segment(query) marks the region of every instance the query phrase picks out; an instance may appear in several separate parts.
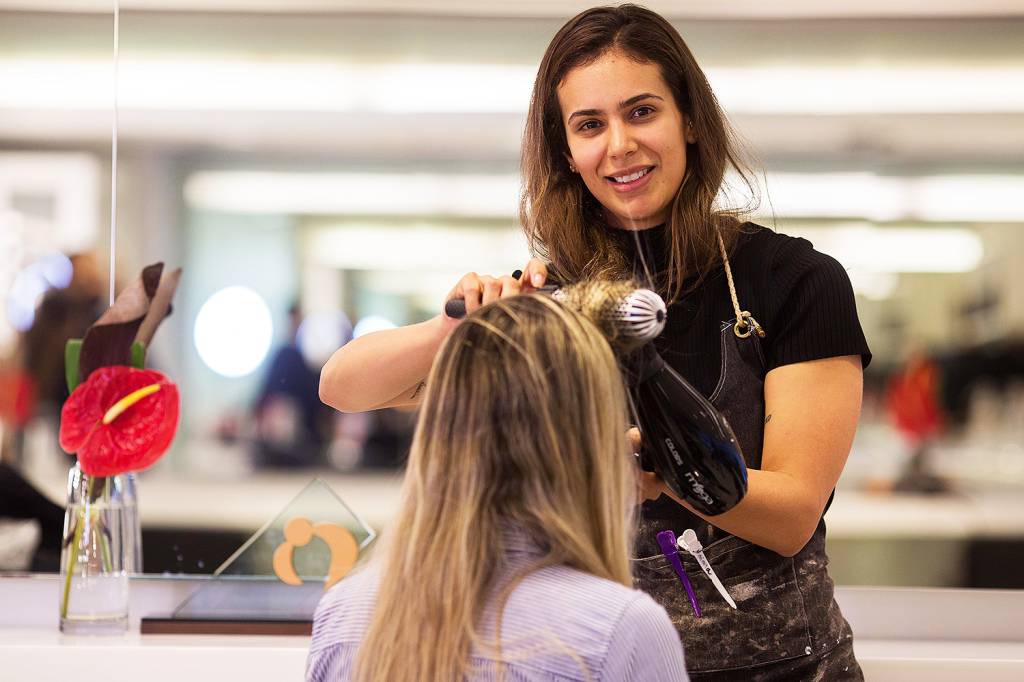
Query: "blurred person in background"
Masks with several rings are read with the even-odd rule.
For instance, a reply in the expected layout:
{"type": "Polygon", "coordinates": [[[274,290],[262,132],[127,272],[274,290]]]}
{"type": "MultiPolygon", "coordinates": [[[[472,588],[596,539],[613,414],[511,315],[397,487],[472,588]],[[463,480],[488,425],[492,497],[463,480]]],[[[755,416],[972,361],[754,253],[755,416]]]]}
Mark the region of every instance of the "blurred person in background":
{"type": "MultiPolygon", "coordinates": [[[[554,282],[641,277],[670,304],[666,331],[654,342],[663,357],[728,419],[740,443],[750,472],[747,496],[727,513],[705,517],[674,495],[652,471],[643,473],[647,500],[641,508],[634,572],[637,584],[667,609],[685,646],[688,670],[694,680],[863,680],[853,649],[851,629],[836,603],[826,555],[824,515],[849,454],[860,413],[863,371],[871,356],[859,322],[852,288],[845,269],[834,259],[814,250],[811,244],[741,220],[742,212],[717,207],[727,169],[750,176],[738,157],[729,127],[705,76],[676,30],[660,16],[634,5],[586,10],[562,27],[547,48],[536,79],[522,147],[523,196],[521,221],[536,255],[519,278],[465,275],[448,296],[463,299],[470,314],[482,305],[554,282]],[[718,576],[734,593],[739,608],[731,609],[707,580],[694,582],[704,617],[697,617],[655,539],[660,530],[694,530],[718,576]]],[[[442,315],[423,323],[367,335],[338,350],[321,372],[320,395],[340,410],[354,411],[417,403],[430,386],[424,381],[439,346],[460,322],[442,315]]]]}
{"type": "Polygon", "coordinates": [[[68,340],[83,338],[87,330],[99,317],[105,308],[105,289],[106,279],[102,273],[96,256],[90,252],[71,256],[72,279],[66,288],[48,290],[38,305],[33,323],[20,339],[18,354],[25,369],[32,381],[37,399],[36,416],[53,422],[54,431],[58,430],[60,409],[69,395],[65,373],[64,361],[65,345],[68,340]]]}
{"type": "Polygon", "coordinates": [[[324,463],[324,452],[330,427],[331,412],[318,398],[319,373],[307,363],[298,345],[298,332],[303,320],[301,304],[295,301],[289,308],[289,333],[286,342],[274,353],[254,406],[255,432],[254,457],[258,466],[288,468],[320,465],[324,463]]]}
{"type": "Polygon", "coordinates": [[[912,348],[906,362],[891,376],[886,389],[886,409],[891,422],[907,441],[911,449],[910,459],[893,486],[896,491],[935,493],[946,492],[950,484],[929,470],[929,448],[935,437],[942,432],[945,421],[939,401],[941,381],[938,365],[920,348],[912,348]]]}
{"type": "Polygon", "coordinates": [[[317,608],[306,676],[310,681],[411,682],[422,680],[595,679],[677,682],[687,680],[681,645],[667,613],[647,595],[631,588],[629,558],[632,530],[631,511],[637,490],[626,440],[625,391],[615,358],[601,333],[587,319],[544,296],[519,296],[478,309],[450,334],[439,353],[426,389],[404,483],[402,504],[389,529],[383,556],[330,590],[317,608]],[[580,400],[580,396],[601,396],[599,403],[580,400]]]}
{"type": "Polygon", "coordinates": [[[64,347],[69,339],[82,338],[89,327],[102,313],[105,280],[94,255],[89,252],[71,256],[72,276],[68,287],[48,289],[36,308],[33,324],[19,339],[15,360],[20,369],[15,373],[20,393],[31,397],[28,403],[20,406],[17,419],[9,423],[16,428],[12,440],[11,463],[0,463],[0,517],[35,520],[41,530],[30,568],[37,571],[58,571],[64,511],[37,491],[16,468],[27,464],[25,431],[33,420],[42,421],[44,429],[52,432],[53,438],[40,441],[53,444],[53,452],[31,453],[35,456],[66,458],[57,446],[60,410],[68,395],[64,366],[64,347]]]}
{"type": "Polygon", "coordinates": [[[416,415],[413,410],[396,408],[374,411],[366,438],[363,444],[361,465],[368,468],[391,469],[400,468],[406,461],[411,444],[416,415]]]}
{"type": "MultiPolygon", "coordinates": [[[[0,519],[33,520],[38,525],[39,533],[31,538],[35,543],[34,547],[25,547],[17,552],[32,556],[26,568],[35,572],[55,572],[59,570],[59,563],[64,516],[64,509],[50,501],[25,480],[19,472],[4,462],[0,462],[0,519]]],[[[0,525],[0,541],[6,550],[12,550],[11,544],[18,541],[19,534],[7,536],[4,528],[0,525]]],[[[0,564],[0,571],[13,567],[0,564]]]]}

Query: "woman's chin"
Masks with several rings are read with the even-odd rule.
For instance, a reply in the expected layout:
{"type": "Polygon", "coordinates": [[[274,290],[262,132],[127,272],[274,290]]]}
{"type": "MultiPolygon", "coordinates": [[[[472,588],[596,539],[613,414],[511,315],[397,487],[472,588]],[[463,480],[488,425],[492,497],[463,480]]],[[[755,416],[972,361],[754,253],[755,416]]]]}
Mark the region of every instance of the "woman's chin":
{"type": "Polygon", "coordinates": [[[612,227],[627,230],[642,230],[662,224],[665,220],[664,213],[638,209],[639,210],[631,211],[624,210],[615,212],[613,218],[609,223],[612,227]]]}

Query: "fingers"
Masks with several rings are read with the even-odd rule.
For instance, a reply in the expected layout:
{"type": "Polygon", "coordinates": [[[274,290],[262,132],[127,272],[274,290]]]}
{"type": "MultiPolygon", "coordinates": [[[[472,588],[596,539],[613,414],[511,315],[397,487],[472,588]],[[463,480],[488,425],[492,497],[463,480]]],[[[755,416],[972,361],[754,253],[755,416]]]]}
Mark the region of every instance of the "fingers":
{"type": "Polygon", "coordinates": [[[628,442],[632,453],[639,453],[641,448],[642,442],[641,433],[637,427],[631,427],[626,433],[628,442]]]}
{"type": "Polygon", "coordinates": [[[529,262],[519,278],[522,288],[523,293],[528,293],[543,286],[547,282],[548,272],[546,264],[541,260],[537,258],[532,258],[529,262]]]}
{"type": "Polygon", "coordinates": [[[657,473],[645,471],[638,468],[636,472],[637,478],[637,492],[638,502],[657,499],[666,491],[666,485],[657,473]]]}
{"type": "Polygon", "coordinates": [[[656,473],[643,470],[639,464],[639,455],[642,445],[642,436],[638,427],[630,427],[626,433],[626,437],[629,450],[633,455],[635,464],[634,469],[637,488],[637,504],[650,500],[657,500],[665,490],[664,480],[656,473]]]}
{"type": "Polygon", "coordinates": [[[457,299],[462,299],[465,303],[465,310],[466,314],[470,313],[480,307],[482,296],[482,287],[479,276],[476,273],[472,272],[463,276],[448,295],[446,301],[457,299]]]}
{"type": "Polygon", "coordinates": [[[473,273],[468,273],[459,281],[446,298],[446,302],[453,299],[462,299],[465,303],[465,311],[468,315],[483,306],[500,299],[520,294],[522,290],[521,282],[509,276],[499,278],[473,273]]]}
{"type": "Polygon", "coordinates": [[[501,289],[500,298],[504,298],[518,295],[523,291],[519,280],[509,276],[500,277],[501,289]]]}
{"type": "Polygon", "coordinates": [[[481,305],[486,305],[495,301],[501,297],[501,281],[492,277],[481,278],[482,290],[482,294],[481,305]]]}

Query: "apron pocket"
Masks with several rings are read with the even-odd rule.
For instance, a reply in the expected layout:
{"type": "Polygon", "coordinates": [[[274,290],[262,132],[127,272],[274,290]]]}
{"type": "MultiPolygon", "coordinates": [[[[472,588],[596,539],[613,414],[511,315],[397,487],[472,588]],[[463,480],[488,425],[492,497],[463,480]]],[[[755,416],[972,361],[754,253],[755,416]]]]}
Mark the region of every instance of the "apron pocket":
{"type": "Polygon", "coordinates": [[[634,561],[635,586],[647,592],[667,610],[684,644],[687,669],[692,672],[706,672],[750,667],[806,655],[812,652],[808,619],[793,560],[732,536],[706,549],[705,553],[716,573],[738,606],[734,611],[724,600],[691,557],[684,561],[684,567],[697,596],[703,614],[701,618],[695,617],[685,590],[667,561],[659,555],[634,561]]]}

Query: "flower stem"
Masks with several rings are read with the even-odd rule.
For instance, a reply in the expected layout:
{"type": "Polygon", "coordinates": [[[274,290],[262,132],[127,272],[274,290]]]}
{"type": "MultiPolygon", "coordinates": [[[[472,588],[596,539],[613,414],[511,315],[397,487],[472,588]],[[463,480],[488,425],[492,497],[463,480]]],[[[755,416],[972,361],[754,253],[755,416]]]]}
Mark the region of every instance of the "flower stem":
{"type": "Polygon", "coordinates": [[[85,511],[91,498],[93,485],[93,479],[90,475],[87,480],[86,502],[77,515],[76,524],[73,541],[69,551],[68,563],[61,605],[61,618],[66,618],[68,611],[70,590],[72,577],[77,561],[79,547],[85,524],[85,511]]]}
{"type": "MultiPolygon", "coordinates": [[[[96,514],[96,529],[98,533],[101,550],[104,569],[108,574],[113,571],[109,537],[108,539],[109,531],[102,522],[103,518],[98,511],[96,514]]],[[[104,479],[104,502],[109,505],[109,488],[111,479],[108,477],[104,479]]]]}

